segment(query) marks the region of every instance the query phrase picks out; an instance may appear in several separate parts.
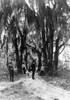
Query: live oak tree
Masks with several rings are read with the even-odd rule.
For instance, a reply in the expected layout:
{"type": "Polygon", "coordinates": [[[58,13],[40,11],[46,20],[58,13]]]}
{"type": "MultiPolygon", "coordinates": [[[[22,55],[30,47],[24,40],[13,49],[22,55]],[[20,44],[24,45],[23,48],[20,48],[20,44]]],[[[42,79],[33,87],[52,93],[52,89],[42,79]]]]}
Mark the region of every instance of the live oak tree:
{"type": "Polygon", "coordinates": [[[24,8],[23,7],[25,3],[24,4],[23,0],[20,1],[22,2],[16,1],[16,0],[12,2],[13,1],[7,0],[3,0],[1,3],[1,22],[3,23],[1,23],[3,26],[8,32],[8,41],[6,42],[9,42],[10,37],[12,40],[13,45],[14,45],[16,57],[16,61],[18,72],[21,73],[22,71],[22,66],[23,56],[24,50],[26,49],[26,45],[25,42],[26,44],[27,29],[26,25],[24,25],[25,21],[24,19],[24,21],[22,30],[20,29],[19,24],[19,20],[21,16],[22,12],[23,14],[23,10],[24,8]]]}
{"type": "MultiPolygon", "coordinates": [[[[36,30],[40,31],[41,33],[42,39],[42,43],[43,45],[42,50],[44,61],[44,65],[46,70],[51,72],[52,74],[53,70],[57,70],[58,66],[58,60],[59,52],[61,48],[62,47],[66,44],[65,43],[68,39],[67,34],[68,34],[67,30],[68,31],[67,27],[68,25],[67,20],[69,19],[67,18],[70,10],[69,5],[68,5],[66,0],[55,0],[53,1],[51,0],[46,3],[44,0],[40,0],[42,1],[38,0],[38,1],[36,0],[36,1],[37,13],[36,11],[35,7],[34,9],[32,5],[31,9],[32,9],[30,13],[29,11],[30,11],[28,8],[28,13],[29,12],[27,17],[29,24],[35,23],[36,30]],[[53,51],[54,49],[55,47],[55,51],[53,51]],[[48,6],[45,5],[48,4],[48,6]],[[29,18],[31,17],[32,19],[29,18]]],[[[31,4],[31,0],[30,0],[31,6],[33,2],[31,4]]]]}
{"type": "MultiPolygon", "coordinates": [[[[39,35],[41,38],[41,40],[39,40],[39,45],[36,41],[32,41],[34,45],[35,46],[31,48],[36,51],[38,55],[39,61],[40,61],[39,64],[41,63],[41,53],[43,56],[43,62],[44,70],[51,73],[51,74],[56,70],[57,72],[58,66],[58,58],[61,48],[66,45],[65,44],[68,39],[69,34],[68,29],[68,25],[67,20],[69,19],[69,15],[70,9],[67,1],[65,0],[47,0],[48,1],[42,0],[29,0],[29,4],[28,4],[23,0],[21,0],[19,3],[19,0],[11,0],[13,1],[8,0],[4,0],[1,2],[2,6],[1,5],[2,9],[0,12],[2,25],[8,30],[8,38],[10,34],[12,34],[12,38],[15,49],[18,72],[22,72],[22,61],[24,50],[27,50],[27,45],[31,46],[29,45],[31,44],[26,44],[26,40],[27,34],[28,33],[27,26],[29,27],[29,30],[32,25],[34,25],[37,36],[37,40],[39,35]],[[21,28],[19,26],[19,21],[21,14],[25,15],[24,23],[22,25],[22,31],[21,28]],[[42,41],[42,45],[41,43],[42,41]],[[19,46],[18,44],[19,42],[19,46]],[[38,44],[38,46],[36,45],[38,44]],[[28,25],[27,24],[28,22],[28,25]]],[[[41,69],[39,66],[39,70],[41,69]]],[[[31,29],[32,31],[32,28],[31,29]]]]}

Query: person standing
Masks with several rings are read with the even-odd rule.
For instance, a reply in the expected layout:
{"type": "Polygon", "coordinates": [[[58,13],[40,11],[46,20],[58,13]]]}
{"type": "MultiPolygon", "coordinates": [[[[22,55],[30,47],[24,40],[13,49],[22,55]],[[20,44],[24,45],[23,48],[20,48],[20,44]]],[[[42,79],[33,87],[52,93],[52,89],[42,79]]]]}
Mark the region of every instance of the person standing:
{"type": "Polygon", "coordinates": [[[22,65],[22,71],[25,75],[26,73],[26,68],[24,62],[22,65]]]}
{"type": "Polygon", "coordinates": [[[32,65],[32,79],[35,79],[35,76],[36,64],[35,60],[33,58],[32,65]]]}
{"type": "Polygon", "coordinates": [[[14,79],[14,71],[12,63],[12,60],[9,64],[9,69],[10,77],[10,81],[12,81],[13,83],[14,79]]]}

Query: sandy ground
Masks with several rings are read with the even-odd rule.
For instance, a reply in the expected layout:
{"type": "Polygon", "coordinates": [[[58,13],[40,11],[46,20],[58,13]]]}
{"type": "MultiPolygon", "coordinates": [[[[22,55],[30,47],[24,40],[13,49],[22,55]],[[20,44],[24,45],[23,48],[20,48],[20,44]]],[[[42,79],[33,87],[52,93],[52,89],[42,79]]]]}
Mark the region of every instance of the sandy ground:
{"type": "Polygon", "coordinates": [[[35,80],[32,80],[31,75],[29,76],[24,76],[24,74],[22,79],[21,77],[18,81],[17,79],[13,82],[6,81],[0,82],[0,100],[70,100],[70,91],[64,90],[56,86],[54,86],[48,83],[40,77],[36,75],[36,76],[35,80]]]}

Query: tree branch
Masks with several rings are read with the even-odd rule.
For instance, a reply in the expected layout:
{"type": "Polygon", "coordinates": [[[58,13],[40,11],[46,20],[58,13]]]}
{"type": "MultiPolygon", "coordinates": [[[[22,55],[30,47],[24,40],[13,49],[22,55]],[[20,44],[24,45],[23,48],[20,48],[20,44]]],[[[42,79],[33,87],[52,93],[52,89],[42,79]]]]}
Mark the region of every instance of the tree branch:
{"type": "Polygon", "coordinates": [[[59,54],[60,55],[63,51],[65,48],[65,44],[62,50],[59,54]]]}
{"type": "Polygon", "coordinates": [[[59,49],[63,46],[65,45],[64,41],[59,47],[59,49]]]}
{"type": "Polygon", "coordinates": [[[35,48],[37,47],[34,47],[31,45],[27,43],[26,44],[27,46],[32,48],[33,50],[34,48],[37,53],[41,52],[37,49],[35,48]]]}

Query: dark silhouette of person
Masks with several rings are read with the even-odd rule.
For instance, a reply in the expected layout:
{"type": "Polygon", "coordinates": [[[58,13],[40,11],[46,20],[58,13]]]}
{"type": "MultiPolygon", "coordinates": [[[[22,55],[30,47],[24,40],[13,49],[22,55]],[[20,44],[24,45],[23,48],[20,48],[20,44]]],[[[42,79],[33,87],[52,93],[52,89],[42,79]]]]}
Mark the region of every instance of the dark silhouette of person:
{"type": "Polygon", "coordinates": [[[13,83],[14,79],[14,71],[13,66],[11,61],[9,64],[9,69],[10,77],[10,81],[12,81],[13,83]]]}
{"type": "Polygon", "coordinates": [[[32,65],[32,79],[35,79],[35,76],[36,64],[35,60],[33,58],[32,65]]]}
{"type": "Polygon", "coordinates": [[[22,69],[24,74],[26,74],[26,68],[24,66],[22,69]]]}
{"type": "Polygon", "coordinates": [[[22,63],[22,71],[25,75],[26,73],[26,68],[24,63],[22,63]]]}

